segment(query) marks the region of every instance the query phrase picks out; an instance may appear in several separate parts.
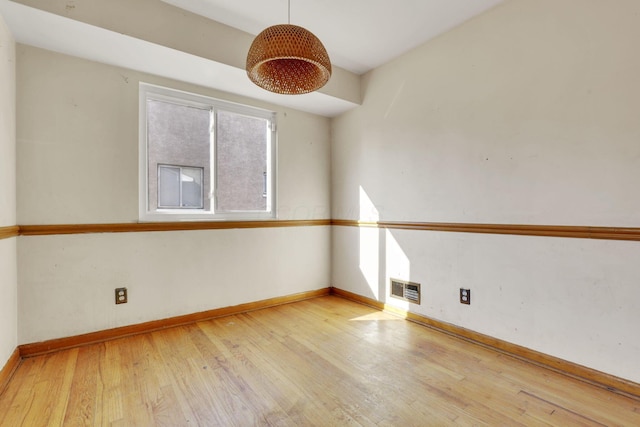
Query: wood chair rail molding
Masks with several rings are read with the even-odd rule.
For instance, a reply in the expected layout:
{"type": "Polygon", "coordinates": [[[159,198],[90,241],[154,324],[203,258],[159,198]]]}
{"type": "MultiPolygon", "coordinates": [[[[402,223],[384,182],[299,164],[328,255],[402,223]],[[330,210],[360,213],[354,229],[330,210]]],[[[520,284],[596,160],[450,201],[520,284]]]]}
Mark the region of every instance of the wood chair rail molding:
{"type": "Polygon", "coordinates": [[[15,225],[16,226],[4,226],[0,227],[0,240],[9,238],[16,237],[19,235],[19,226],[15,225]]]}
{"type": "Polygon", "coordinates": [[[19,226],[19,234],[24,236],[70,234],[101,233],[140,232],[175,231],[233,229],[288,227],[330,226],[332,222],[328,219],[318,219],[316,220],[277,220],[255,221],[200,221],[164,222],[130,223],[84,224],[26,225],[19,226]]]}
{"type": "Polygon", "coordinates": [[[393,222],[387,221],[371,222],[354,220],[318,219],[316,220],[289,220],[180,222],[124,223],[89,224],[26,225],[7,227],[0,227],[0,239],[14,237],[18,235],[26,236],[68,234],[138,232],[207,230],[255,228],[326,226],[341,226],[449,232],[495,234],[552,237],[616,240],[640,241],[640,228],[624,227],[533,225],[464,223],[418,222],[393,222]]]}
{"type": "Polygon", "coordinates": [[[365,227],[391,229],[417,230],[451,232],[497,234],[552,237],[598,239],[640,241],[640,228],[622,227],[565,226],[551,225],[528,225],[506,224],[458,223],[423,222],[389,222],[385,221],[371,222],[352,220],[334,220],[330,223],[335,226],[365,227]]]}

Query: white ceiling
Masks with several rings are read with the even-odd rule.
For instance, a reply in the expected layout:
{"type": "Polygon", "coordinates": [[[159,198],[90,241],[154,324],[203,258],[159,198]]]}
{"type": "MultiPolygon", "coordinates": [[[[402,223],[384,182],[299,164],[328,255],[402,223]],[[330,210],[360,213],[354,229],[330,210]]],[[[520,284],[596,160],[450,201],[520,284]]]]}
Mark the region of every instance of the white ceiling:
{"type": "MultiPolygon", "coordinates": [[[[333,64],[357,74],[361,74],[379,66],[496,5],[503,0],[291,0],[291,23],[302,26],[314,33],[325,45],[333,64]]],[[[288,20],[288,0],[161,0],[173,5],[255,35],[268,26],[284,23],[288,20]]]]}
{"type": "MultiPolygon", "coordinates": [[[[0,13],[18,42],[91,60],[175,79],[329,117],[336,116],[357,106],[356,100],[323,90],[303,95],[282,95],[271,93],[251,84],[244,69],[127,35],[22,4],[18,1],[0,0],[0,13]]],[[[504,0],[399,0],[395,2],[379,0],[291,0],[291,23],[305,27],[317,35],[326,47],[334,65],[352,72],[355,79],[343,80],[334,75],[335,83],[349,81],[349,87],[357,83],[357,76],[388,61],[498,4],[504,0]]],[[[287,22],[287,0],[161,0],[166,3],[201,15],[247,33],[256,34],[269,26],[287,22]]],[[[94,0],[101,3],[111,0],[94,0]]]]}

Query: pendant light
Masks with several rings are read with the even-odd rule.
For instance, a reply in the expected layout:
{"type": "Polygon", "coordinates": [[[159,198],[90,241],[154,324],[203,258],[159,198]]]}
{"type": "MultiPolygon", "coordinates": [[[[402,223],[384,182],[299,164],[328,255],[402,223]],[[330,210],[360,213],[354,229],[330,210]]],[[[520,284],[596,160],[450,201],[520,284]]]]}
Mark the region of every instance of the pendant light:
{"type": "Polygon", "coordinates": [[[330,60],[326,50],[318,38],[313,34],[302,27],[290,24],[290,0],[288,0],[288,24],[281,24],[269,27],[256,36],[248,52],[246,64],[247,75],[252,82],[269,91],[281,94],[302,94],[312,92],[324,86],[328,81],[332,72],[330,60]]]}

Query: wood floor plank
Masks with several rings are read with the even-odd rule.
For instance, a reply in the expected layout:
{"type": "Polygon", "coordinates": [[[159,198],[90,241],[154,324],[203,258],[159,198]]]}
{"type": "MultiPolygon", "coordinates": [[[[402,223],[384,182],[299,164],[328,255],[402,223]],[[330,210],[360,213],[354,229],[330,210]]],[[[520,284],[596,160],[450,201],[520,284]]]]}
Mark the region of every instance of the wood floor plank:
{"type": "Polygon", "coordinates": [[[222,332],[215,335],[208,335],[205,329],[199,325],[189,334],[198,347],[205,360],[216,361],[235,386],[243,391],[244,401],[247,410],[251,415],[254,423],[263,422],[270,425],[276,424],[281,420],[288,417],[272,393],[272,384],[265,382],[265,378],[259,368],[255,366],[250,356],[250,351],[255,346],[247,336],[250,329],[242,327],[240,334],[242,338],[236,336],[230,337],[222,332]],[[209,350],[212,340],[218,343],[217,348],[222,348],[217,355],[209,350]]]}
{"type": "MultiPolygon", "coordinates": [[[[269,333],[247,321],[246,316],[234,316],[233,319],[225,320],[230,327],[239,322],[245,326],[240,335],[245,337],[247,344],[243,351],[246,361],[243,366],[252,382],[254,388],[260,395],[268,395],[272,402],[279,407],[282,412],[286,413],[290,423],[297,425],[312,425],[311,419],[320,419],[322,413],[315,408],[314,399],[307,396],[303,388],[298,384],[290,380],[282,366],[283,358],[276,358],[272,356],[283,349],[277,344],[273,345],[276,340],[269,338],[269,333]]],[[[199,325],[207,337],[225,336],[218,325],[209,323],[199,325]]],[[[226,332],[233,334],[239,332],[232,329],[226,332]]]]}
{"type": "Polygon", "coordinates": [[[602,388],[596,388],[586,383],[570,377],[559,375],[544,369],[539,371],[522,369],[522,366],[529,366],[524,362],[519,361],[507,356],[501,355],[493,362],[500,366],[499,377],[507,381],[521,384],[522,391],[548,401],[552,401],[561,407],[581,414],[590,419],[597,420],[606,425],[617,425],[624,426],[629,423],[627,414],[640,411],[640,401],[635,399],[620,395],[613,398],[614,394],[602,388]]]}
{"type": "Polygon", "coordinates": [[[78,356],[76,364],[76,368],[72,375],[72,379],[74,386],[74,390],[70,395],[64,420],[64,424],[72,427],[83,426],[92,426],[95,424],[94,419],[96,411],[96,402],[95,398],[97,391],[97,379],[96,368],[99,364],[102,351],[105,347],[96,345],[92,346],[83,347],[78,350],[78,356]]]}
{"type": "MultiPolygon", "coordinates": [[[[275,361],[281,375],[289,378],[296,383],[300,385],[296,392],[298,393],[302,392],[307,402],[312,402],[313,406],[317,400],[315,393],[307,394],[305,390],[311,390],[315,391],[313,387],[308,387],[307,381],[309,381],[303,374],[308,371],[308,351],[292,348],[298,345],[295,340],[291,338],[289,331],[283,328],[286,332],[281,339],[277,340],[273,347],[262,351],[276,351],[270,354],[270,360],[275,361]]],[[[235,320],[226,324],[226,328],[217,327],[215,332],[219,334],[221,340],[231,340],[234,346],[239,346],[246,341],[245,337],[249,331],[245,329],[244,333],[239,333],[237,326],[242,324],[242,320],[236,316],[235,320]]],[[[362,425],[356,420],[340,405],[335,404],[335,402],[326,400],[323,404],[330,406],[330,410],[325,416],[326,422],[345,423],[352,425],[362,425]]],[[[322,378],[316,378],[315,381],[324,381],[327,379],[325,371],[322,378]]],[[[304,404],[303,409],[308,410],[308,406],[304,404]]],[[[374,425],[371,423],[364,425],[374,425]]]]}
{"type": "Polygon", "coordinates": [[[374,425],[379,413],[383,411],[382,406],[376,406],[374,410],[367,413],[362,413],[358,410],[360,401],[366,399],[370,401],[376,398],[375,394],[365,395],[363,391],[357,388],[344,389],[345,385],[353,380],[352,373],[342,364],[337,365],[330,362],[326,351],[317,351],[320,349],[303,337],[307,331],[297,319],[288,315],[286,308],[281,307],[272,313],[263,312],[255,314],[251,313],[258,322],[266,327],[270,325],[277,326],[273,329],[287,332],[281,337],[278,348],[271,358],[278,361],[278,354],[288,355],[278,367],[295,382],[301,385],[304,390],[313,390],[308,396],[312,401],[322,401],[325,409],[329,409],[333,423],[348,423],[352,425],[374,425]],[[318,395],[316,387],[322,391],[323,395],[318,395]]]}
{"type": "MultiPolygon", "coordinates": [[[[421,377],[421,373],[442,370],[432,368],[438,364],[433,363],[426,367],[424,363],[426,354],[436,354],[440,364],[447,361],[457,361],[459,365],[452,368],[464,373],[444,368],[448,375],[447,382],[452,382],[452,377],[459,381],[464,380],[469,367],[477,365],[478,358],[467,353],[459,353],[455,359],[449,356],[442,358],[445,348],[440,346],[437,350],[434,345],[428,345],[417,346],[418,342],[409,338],[417,335],[408,331],[416,325],[406,324],[407,332],[402,340],[398,339],[397,334],[386,341],[387,346],[382,353],[385,357],[384,363],[392,363],[395,359],[401,363],[395,363],[403,372],[408,373],[416,379],[421,377]]],[[[431,391],[434,397],[440,397],[452,402],[460,408],[464,408],[469,414],[478,394],[463,389],[464,384],[460,383],[455,387],[447,391],[443,388],[432,387],[433,378],[424,378],[422,382],[422,389],[431,391]]],[[[502,414],[504,408],[511,408],[507,405],[494,412],[493,422],[500,423],[508,423],[512,425],[518,425],[516,419],[520,414],[517,410],[502,414]]],[[[394,382],[393,377],[397,377],[398,373],[392,372],[389,377],[383,376],[377,377],[375,382],[385,384],[394,382]]],[[[486,395],[487,388],[481,388],[476,391],[486,395]]],[[[440,341],[450,341],[451,337],[440,337],[440,341]]],[[[324,321],[330,321],[333,316],[329,316],[324,321]]],[[[403,390],[399,390],[394,394],[401,394],[403,390]]],[[[390,371],[380,370],[383,374],[390,371]]],[[[298,304],[295,308],[301,308],[298,304]]],[[[398,328],[394,328],[397,333],[398,328]]]]}
{"type": "Polygon", "coordinates": [[[199,374],[199,370],[204,368],[204,363],[200,364],[201,368],[195,370],[189,359],[196,357],[197,349],[186,337],[185,327],[178,327],[154,333],[154,338],[158,351],[162,354],[164,363],[170,376],[171,384],[179,400],[180,410],[184,415],[188,424],[201,426],[224,426],[224,419],[219,416],[224,412],[224,408],[216,396],[215,392],[217,385],[213,384],[202,383],[199,374]]]}
{"type": "Polygon", "coordinates": [[[19,368],[14,374],[11,381],[0,396],[0,426],[17,426],[21,425],[21,421],[31,404],[30,394],[34,384],[44,363],[44,358],[28,359],[21,362],[19,368]]]}
{"type": "MultiPolygon", "coordinates": [[[[67,351],[67,352],[62,370],[57,362],[51,365],[58,365],[58,371],[49,382],[50,386],[47,392],[49,396],[55,396],[56,398],[52,406],[52,414],[47,425],[62,425],[72,393],[71,387],[73,380],[74,373],[77,367],[77,361],[79,349],[75,348],[67,351]]],[[[73,390],[74,395],[76,390],[73,390]]]]}
{"type": "MultiPolygon", "coordinates": [[[[360,378],[367,378],[367,370],[374,373],[373,387],[364,390],[369,399],[378,398],[376,408],[382,409],[381,423],[388,423],[406,425],[413,425],[413,414],[402,410],[406,405],[389,410],[385,396],[403,396],[402,402],[406,403],[411,391],[395,387],[396,380],[384,374],[388,373],[397,379],[398,373],[385,368],[395,360],[402,360],[401,372],[408,374],[414,366],[405,364],[406,355],[399,354],[395,342],[385,342],[386,346],[375,359],[365,348],[359,351],[353,347],[354,339],[346,340],[346,347],[339,345],[334,337],[330,343],[326,338],[336,332],[324,323],[321,334],[314,333],[317,329],[313,323],[305,326],[304,319],[300,318],[300,322],[296,324],[296,329],[304,330],[304,336],[310,336],[301,341],[315,354],[321,355],[333,365],[341,368],[345,373],[357,371],[360,378]],[[373,365],[368,365],[366,370],[361,370],[358,365],[349,365],[351,357],[344,358],[344,352],[351,354],[355,349],[355,353],[364,354],[370,360],[376,361],[373,365]],[[389,414],[394,414],[390,419],[389,414]],[[342,352],[342,356],[337,355],[342,352]]],[[[272,324],[288,317],[281,314],[275,318],[268,322],[272,324]]],[[[361,379],[359,389],[368,384],[361,379]]],[[[288,307],[282,307],[280,311],[292,309],[288,307]]],[[[468,403],[464,402],[459,404],[467,407],[468,403]]],[[[330,317],[317,320],[328,321],[330,317]]],[[[304,307],[304,303],[293,308],[304,307]]],[[[442,393],[439,389],[434,391],[442,393]]],[[[447,396],[452,399],[451,395],[447,396]]]]}
{"type": "Polygon", "coordinates": [[[37,426],[194,426],[446,426],[631,426],[640,425],[640,400],[616,394],[394,316],[332,295],[147,333],[23,360],[0,398],[0,427],[37,426]]]}
{"type": "Polygon", "coordinates": [[[143,348],[146,337],[142,335],[128,337],[123,344],[119,347],[121,357],[119,370],[121,371],[124,381],[123,408],[123,418],[133,425],[154,425],[154,419],[152,411],[153,405],[151,402],[157,401],[159,393],[154,383],[153,375],[147,375],[144,368],[148,366],[148,355],[146,355],[143,348]]]}
{"type": "Polygon", "coordinates": [[[104,356],[99,366],[98,388],[99,404],[96,419],[100,419],[99,425],[114,425],[123,420],[124,416],[123,407],[123,392],[121,380],[122,374],[120,368],[121,364],[119,347],[124,340],[117,340],[104,343],[104,356]]]}
{"type": "Polygon", "coordinates": [[[143,338],[137,341],[138,358],[137,363],[139,373],[137,375],[141,380],[143,386],[140,390],[140,398],[153,419],[152,425],[170,427],[188,425],[187,417],[180,408],[179,401],[169,379],[170,373],[164,366],[163,359],[155,344],[152,333],[139,336],[143,338]]]}
{"type": "Polygon", "coordinates": [[[547,401],[527,392],[521,392],[520,394],[526,397],[527,408],[526,412],[535,419],[555,424],[559,423],[565,425],[593,427],[606,427],[606,424],[594,420],[584,415],[572,411],[557,404],[547,401]]]}
{"type": "Polygon", "coordinates": [[[2,425],[13,426],[27,426],[32,427],[55,425],[62,425],[70,391],[72,374],[75,368],[78,350],[74,349],[46,356],[38,369],[32,372],[31,386],[30,390],[20,390],[19,394],[26,397],[26,400],[14,398],[13,406],[2,425]],[[20,412],[14,410],[22,408],[20,412]]]}

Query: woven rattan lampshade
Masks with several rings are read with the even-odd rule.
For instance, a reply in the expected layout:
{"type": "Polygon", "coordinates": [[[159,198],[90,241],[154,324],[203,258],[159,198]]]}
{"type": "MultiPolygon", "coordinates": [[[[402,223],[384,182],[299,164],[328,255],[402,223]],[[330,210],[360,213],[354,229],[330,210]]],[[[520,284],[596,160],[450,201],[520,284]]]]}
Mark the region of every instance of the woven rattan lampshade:
{"type": "Polygon", "coordinates": [[[269,27],[262,31],[254,40],[247,55],[246,70],[249,78],[257,85],[269,91],[281,94],[302,94],[312,92],[324,86],[330,78],[332,70],[330,60],[326,50],[318,38],[306,29],[295,25],[287,24],[282,24],[269,27]]]}

